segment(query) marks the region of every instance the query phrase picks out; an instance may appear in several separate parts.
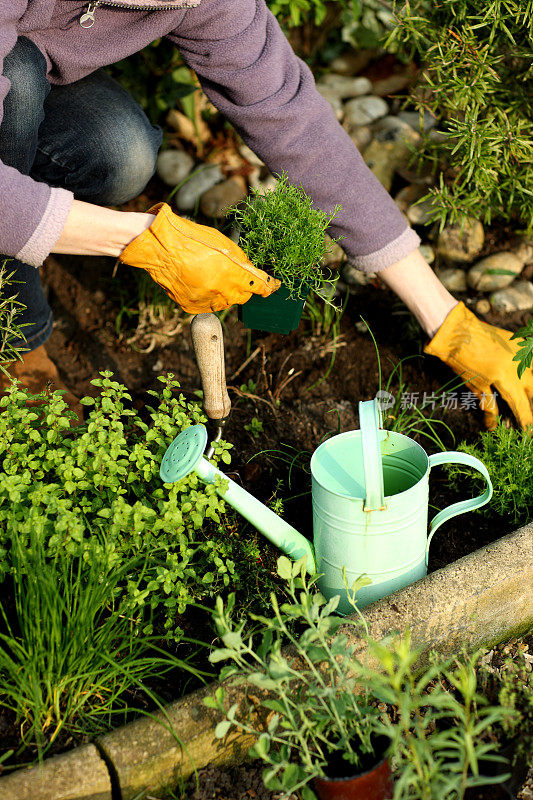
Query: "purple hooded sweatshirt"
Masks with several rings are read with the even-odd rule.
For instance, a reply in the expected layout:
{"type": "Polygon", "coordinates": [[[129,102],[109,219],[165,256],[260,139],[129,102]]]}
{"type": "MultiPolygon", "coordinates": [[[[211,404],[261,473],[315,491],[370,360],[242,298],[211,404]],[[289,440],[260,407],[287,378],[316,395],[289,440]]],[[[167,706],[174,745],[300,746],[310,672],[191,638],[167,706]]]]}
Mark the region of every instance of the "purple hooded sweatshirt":
{"type": "MultiPolygon", "coordinates": [[[[345,130],[339,124],[328,102],[317,92],[311,71],[293,52],[277,22],[262,0],[102,0],[90,3],[86,0],[2,0],[0,7],[0,69],[19,36],[29,37],[46,57],[50,83],[64,85],[79,80],[99,68],[129,56],[163,35],[173,41],[188,64],[197,73],[207,97],[235,127],[244,140],[275,174],[286,170],[292,183],[301,183],[318,207],[329,213],[339,202],[343,208],[329,231],[333,237],[343,236],[342,246],[352,264],[365,271],[379,271],[412,252],[421,243],[379,181],[372,174],[345,130]],[[90,5],[95,20],[91,28],[83,28],[79,21],[90,5]]],[[[39,267],[59,238],[72,204],[72,192],[37,182],[0,162],[0,252],[39,267]]],[[[0,74],[0,105],[10,90],[9,81],[0,74]]]]}

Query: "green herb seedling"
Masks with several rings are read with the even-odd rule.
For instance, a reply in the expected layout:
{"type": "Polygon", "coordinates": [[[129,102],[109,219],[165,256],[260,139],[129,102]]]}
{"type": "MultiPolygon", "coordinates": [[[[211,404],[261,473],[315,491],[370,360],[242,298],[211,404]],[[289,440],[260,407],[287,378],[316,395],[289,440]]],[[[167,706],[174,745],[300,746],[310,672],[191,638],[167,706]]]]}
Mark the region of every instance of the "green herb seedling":
{"type": "Polygon", "coordinates": [[[280,280],[287,289],[291,299],[304,299],[309,290],[317,291],[324,283],[334,283],[331,273],[319,267],[329,248],[325,241],[326,230],[340,211],[339,205],[329,214],[313,207],[313,202],[302,187],[290,184],[286,173],[282,173],[277,179],[274,189],[266,193],[255,189],[241,207],[234,210],[233,215],[240,228],[240,245],[252,263],[280,280]]]}

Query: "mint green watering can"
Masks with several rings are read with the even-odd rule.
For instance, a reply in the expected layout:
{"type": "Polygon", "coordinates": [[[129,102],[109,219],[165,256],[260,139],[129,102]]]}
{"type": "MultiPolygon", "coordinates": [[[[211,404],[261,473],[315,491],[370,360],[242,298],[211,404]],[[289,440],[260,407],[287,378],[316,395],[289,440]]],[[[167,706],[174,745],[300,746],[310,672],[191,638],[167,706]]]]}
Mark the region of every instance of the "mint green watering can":
{"type": "Polygon", "coordinates": [[[448,519],[486,504],[492,496],[492,486],[487,470],[479,459],[464,453],[451,451],[428,456],[421,446],[405,435],[382,429],[381,413],[376,400],[359,402],[360,430],[350,431],[330,438],[317,448],[311,459],[314,549],[309,540],[210,463],[203,455],[207,442],[207,431],[203,425],[192,426],[176,437],[165,453],[159,474],[165,483],[173,483],[194,471],[203,482],[214,484],[220,477],[228,488],[219,490],[224,499],[287,555],[295,559],[307,556],[307,571],[320,574],[318,585],[326,599],[340,594],[339,613],[346,614],[354,611],[346,596],[342,572],[345,568],[348,586],[363,574],[373,582],[357,591],[358,604],[361,608],[425,576],[427,571],[429,545],[436,530],[448,519]],[[457,463],[471,466],[482,474],[486,482],[486,490],[478,497],[458,502],[439,512],[427,527],[430,468],[445,463],[457,463]]]}

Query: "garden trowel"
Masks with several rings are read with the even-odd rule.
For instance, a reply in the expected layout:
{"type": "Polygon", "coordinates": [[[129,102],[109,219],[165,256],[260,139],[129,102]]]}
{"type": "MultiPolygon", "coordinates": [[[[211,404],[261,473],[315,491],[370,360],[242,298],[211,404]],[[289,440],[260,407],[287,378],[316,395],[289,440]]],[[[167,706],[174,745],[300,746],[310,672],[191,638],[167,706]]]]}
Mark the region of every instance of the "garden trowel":
{"type": "MultiPolygon", "coordinates": [[[[203,393],[203,406],[215,434],[212,441],[217,441],[221,438],[231,410],[231,402],[227,391],[225,373],[224,342],[222,328],[219,318],[213,313],[200,313],[195,316],[191,323],[191,334],[197,363],[201,378],[203,393]]],[[[212,444],[205,455],[208,459],[214,453],[212,444]]]]}

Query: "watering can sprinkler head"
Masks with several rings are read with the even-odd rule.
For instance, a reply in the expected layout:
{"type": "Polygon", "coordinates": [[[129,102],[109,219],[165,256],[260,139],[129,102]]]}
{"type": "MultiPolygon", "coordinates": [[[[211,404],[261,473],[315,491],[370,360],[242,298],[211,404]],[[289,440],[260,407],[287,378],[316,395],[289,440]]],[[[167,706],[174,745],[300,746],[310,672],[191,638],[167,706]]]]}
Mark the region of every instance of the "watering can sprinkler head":
{"type": "Polygon", "coordinates": [[[208,438],[207,428],[203,425],[196,425],[188,428],[176,437],[166,450],[160,466],[160,477],[166,483],[172,483],[180,481],[196,469],[197,465],[202,461],[208,438]]]}
{"type": "Polygon", "coordinates": [[[203,482],[215,485],[217,492],[268,539],[290,557],[296,560],[306,556],[306,568],[309,574],[316,573],[314,554],[311,543],[300,533],[252,495],[225,475],[203,456],[208,440],[207,428],[202,424],[189,427],[176,437],[166,450],[160,468],[160,477],[166,483],[172,483],[183,479],[193,471],[203,482]]]}

